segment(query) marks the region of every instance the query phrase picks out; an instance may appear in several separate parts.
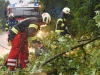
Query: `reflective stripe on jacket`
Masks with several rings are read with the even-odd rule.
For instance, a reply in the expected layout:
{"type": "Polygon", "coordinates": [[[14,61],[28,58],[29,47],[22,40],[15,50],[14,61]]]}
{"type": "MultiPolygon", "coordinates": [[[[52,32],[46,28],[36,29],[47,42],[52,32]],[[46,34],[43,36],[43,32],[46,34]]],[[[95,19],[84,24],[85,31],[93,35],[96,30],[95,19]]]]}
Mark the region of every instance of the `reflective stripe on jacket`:
{"type": "Polygon", "coordinates": [[[10,27],[10,29],[19,22],[15,19],[13,20],[7,20],[6,26],[5,30],[8,30],[10,27]]]}
{"type": "Polygon", "coordinates": [[[32,28],[32,27],[36,29],[38,29],[38,25],[34,24],[30,24],[28,28],[32,28]]]}
{"type": "Polygon", "coordinates": [[[59,18],[57,21],[56,25],[56,29],[55,32],[60,33],[60,32],[64,32],[65,27],[64,20],[65,19],[59,18]]]}
{"type": "MultiPolygon", "coordinates": [[[[35,32],[33,33],[35,34],[38,32],[39,26],[35,24],[30,24],[28,28],[34,28],[36,30],[31,32],[35,32]]],[[[31,42],[32,41],[37,39],[36,35],[35,36],[31,36],[28,38],[31,42]]]]}
{"type": "Polygon", "coordinates": [[[18,34],[19,31],[14,27],[11,29],[15,34],[18,34]]]}

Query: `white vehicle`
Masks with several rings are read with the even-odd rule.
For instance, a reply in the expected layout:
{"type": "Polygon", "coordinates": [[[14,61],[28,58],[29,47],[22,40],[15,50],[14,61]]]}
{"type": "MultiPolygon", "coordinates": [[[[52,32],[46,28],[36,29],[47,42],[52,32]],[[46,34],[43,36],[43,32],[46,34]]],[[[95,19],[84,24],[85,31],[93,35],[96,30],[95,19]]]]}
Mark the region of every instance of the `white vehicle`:
{"type": "Polygon", "coordinates": [[[32,3],[34,4],[26,4],[21,0],[19,0],[19,3],[13,4],[8,5],[7,10],[6,9],[4,13],[6,17],[7,18],[10,13],[13,13],[15,17],[18,21],[20,21],[26,18],[31,17],[36,17],[40,16],[40,9],[41,5],[39,5],[39,1],[37,0],[34,2],[32,3]]]}

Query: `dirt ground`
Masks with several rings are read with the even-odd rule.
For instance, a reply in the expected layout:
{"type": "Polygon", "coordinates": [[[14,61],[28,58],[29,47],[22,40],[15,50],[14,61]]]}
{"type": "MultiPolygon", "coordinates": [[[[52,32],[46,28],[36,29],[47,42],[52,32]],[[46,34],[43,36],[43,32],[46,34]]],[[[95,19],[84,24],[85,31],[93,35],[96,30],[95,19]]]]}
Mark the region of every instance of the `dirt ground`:
{"type": "Polygon", "coordinates": [[[9,53],[11,47],[9,46],[8,45],[7,38],[8,34],[5,32],[1,34],[0,35],[0,57],[2,57],[6,54],[9,53]]]}

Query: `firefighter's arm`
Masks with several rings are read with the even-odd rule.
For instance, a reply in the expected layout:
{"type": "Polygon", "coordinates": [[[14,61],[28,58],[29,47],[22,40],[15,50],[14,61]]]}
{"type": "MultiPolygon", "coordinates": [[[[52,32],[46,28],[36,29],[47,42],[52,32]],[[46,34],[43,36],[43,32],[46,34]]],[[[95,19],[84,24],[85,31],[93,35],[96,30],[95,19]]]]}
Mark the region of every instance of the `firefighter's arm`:
{"type": "Polygon", "coordinates": [[[34,24],[30,24],[28,28],[28,30],[29,42],[30,42],[34,44],[35,43],[39,43],[39,41],[37,41],[37,35],[36,37],[38,30],[38,25],[34,24]]]}
{"type": "Polygon", "coordinates": [[[29,47],[33,47],[34,49],[37,45],[41,44],[40,41],[37,40],[37,36],[30,36],[32,37],[28,37],[29,47]]]}
{"type": "Polygon", "coordinates": [[[8,23],[6,23],[6,26],[5,31],[9,31],[8,30],[9,26],[8,28],[8,23]]]}
{"type": "Polygon", "coordinates": [[[65,30],[69,33],[67,34],[71,35],[72,39],[73,37],[73,36],[69,30],[67,26],[66,25],[65,30]]]}
{"type": "Polygon", "coordinates": [[[39,43],[41,42],[37,41],[37,35],[36,37],[37,33],[37,30],[35,28],[31,27],[32,28],[28,28],[28,32],[29,40],[33,42],[31,43],[39,43]]]}
{"type": "Polygon", "coordinates": [[[62,20],[60,20],[58,19],[57,23],[56,26],[57,24],[57,29],[61,29],[62,24],[63,24],[62,20]]]}
{"type": "Polygon", "coordinates": [[[16,25],[18,22],[18,20],[16,20],[16,25]]]}

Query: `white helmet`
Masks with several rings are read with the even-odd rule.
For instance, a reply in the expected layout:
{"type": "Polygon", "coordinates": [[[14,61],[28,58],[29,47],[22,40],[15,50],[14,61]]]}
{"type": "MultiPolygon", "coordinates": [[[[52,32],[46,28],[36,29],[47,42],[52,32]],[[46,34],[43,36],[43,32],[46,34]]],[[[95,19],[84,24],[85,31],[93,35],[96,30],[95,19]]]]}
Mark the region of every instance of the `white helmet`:
{"type": "Polygon", "coordinates": [[[64,12],[66,14],[70,14],[70,8],[66,7],[61,11],[64,12]]]}
{"type": "Polygon", "coordinates": [[[9,16],[9,18],[12,17],[14,18],[14,14],[12,13],[10,13],[9,16]]]}
{"type": "Polygon", "coordinates": [[[43,13],[42,16],[43,22],[46,22],[44,23],[49,24],[51,21],[51,17],[49,13],[43,13]]]}

